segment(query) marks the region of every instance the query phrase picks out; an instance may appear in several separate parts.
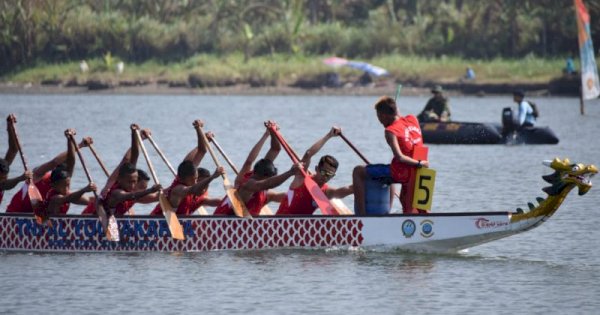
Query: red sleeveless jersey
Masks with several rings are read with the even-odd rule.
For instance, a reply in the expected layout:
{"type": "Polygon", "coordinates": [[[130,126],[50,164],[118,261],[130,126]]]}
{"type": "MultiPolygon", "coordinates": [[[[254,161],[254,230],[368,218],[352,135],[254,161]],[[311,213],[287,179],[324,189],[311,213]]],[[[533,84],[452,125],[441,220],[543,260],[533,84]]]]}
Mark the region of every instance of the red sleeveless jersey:
{"type": "MultiPolygon", "coordinates": [[[[52,189],[50,189],[47,193],[44,199],[43,204],[43,211],[47,212],[48,210],[49,203],[51,199],[51,198],[59,194],[56,190],[52,189]]],[[[69,202],[65,202],[64,204],[60,206],[58,215],[59,214],[64,215],[68,212],[70,204],[69,202]]]]}
{"type": "MultiPolygon", "coordinates": [[[[278,210],[275,215],[312,215],[316,209],[317,205],[314,201],[308,190],[304,184],[303,184],[298,187],[293,189],[288,190],[287,194],[281,202],[278,210]]],[[[328,187],[326,183],[320,187],[324,193],[328,187]]]]}
{"type": "Polygon", "coordinates": [[[106,195],[106,197],[102,201],[104,204],[105,209],[112,209],[115,216],[116,217],[120,217],[124,216],[127,211],[134,205],[136,201],[134,200],[128,200],[118,203],[114,208],[110,208],[108,202],[110,198],[112,193],[117,189],[122,189],[119,185],[117,181],[109,190],[106,195]]]}
{"type": "Polygon", "coordinates": [[[86,206],[82,212],[81,215],[95,215],[96,213],[96,204],[95,200],[91,199],[86,206]]]}
{"type": "MultiPolygon", "coordinates": [[[[415,146],[423,145],[423,141],[420,127],[417,118],[411,114],[398,119],[391,125],[385,128],[386,131],[389,131],[395,135],[397,139],[401,152],[408,157],[412,157],[415,146]]],[[[403,183],[408,181],[410,174],[410,170],[413,166],[402,163],[395,157],[391,160],[391,173],[392,177],[395,181],[403,183]]]]}
{"type": "MultiPolygon", "coordinates": [[[[262,190],[264,191],[255,192],[251,197],[246,203],[247,208],[249,213],[253,216],[258,216],[262,208],[267,202],[267,190],[262,190]]],[[[235,215],[230,201],[226,195],[222,200],[220,204],[215,210],[214,215],[235,215]]],[[[244,175],[242,185],[250,179],[254,172],[249,172],[244,175]]]]}
{"type": "MultiPolygon", "coordinates": [[[[188,194],[181,199],[179,204],[176,210],[177,215],[187,216],[192,214],[204,201],[208,195],[208,193],[206,190],[204,193],[200,195],[188,194]]],[[[178,185],[185,185],[179,181],[177,176],[172,183],[168,188],[164,190],[167,199],[170,199],[172,190],[178,185]]],[[[155,216],[162,216],[162,209],[159,202],[150,214],[150,215],[155,216]]]]}
{"type": "MultiPolygon", "coordinates": [[[[33,213],[33,211],[29,197],[27,189],[20,189],[13,197],[7,208],[6,213],[33,213]]],[[[41,195],[44,199],[48,192],[51,188],[51,183],[50,178],[51,172],[47,172],[35,185],[38,189],[41,195]]]]}

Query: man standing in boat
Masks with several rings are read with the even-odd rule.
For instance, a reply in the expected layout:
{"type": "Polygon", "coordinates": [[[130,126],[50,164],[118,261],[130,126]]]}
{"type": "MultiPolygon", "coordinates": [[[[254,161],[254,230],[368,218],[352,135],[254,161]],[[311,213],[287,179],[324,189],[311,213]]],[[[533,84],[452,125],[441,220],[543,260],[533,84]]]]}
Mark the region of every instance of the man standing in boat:
{"type": "MultiPolygon", "coordinates": [[[[49,161],[35,168],[32,175],[34,184],[38,189],[42,197],[45,197],[51,188],[51,174],[54,169],[58,167],[66,167],[62,164],[67,160],[68,152],[64,151],[49,161]]],[[[6,210],[7,213],[33,213],[33,209],[26,189],[22,189],[13,196],[6,210]]],[[[85,138],[77,145],[80,149],[89,145],[90,141],[85,138]]]]}
{"type": "MultiPolygon", "coordinates": [[[[177,176],[169,187],[164,191],[170,203],[176,210],[177,216],[187,216],[192,215],[195,210],[205,203],[216,207],[221,200],[213,199],[208,200],[208,186],[210,182],[225,173],[223,167],[217,168],[214,173],[207,176],[202,168],[198,169],[198,166],[207,152],[200,129],[203,125],[203,121],[197,120],[193,123],[197,136],[197,146],[187,154],[183,161],[179,165],[177,169],[177,176]]],[[[162,208],[158,203],[150,215],[157,216],[162,216],[162,208]]]]}
{"type": "MultiPolygon", "coordinates": [[[[312,215],[317,207],[304,183],[304,176],[298,173],[294,178],[287,193],[281,202],[276,215],[312,215]]],[[[327,182],[335,176],[339,163],[332,155],[323,155],[315,168],[316,172],[311,176],[328,198],[342,198],[353,193],[353,185],[336,188],[328,186],[327,182]]],[[[333,127],[326,135],[311,146],[305,153],[301,161],[306,168],[310,165],[311,159],[324,145],[330,139],[341,134],[341,128],[333,127]]]]}
{"type": "Polygon", "coordinates": [[[537,114],[536,114],[534,109],[530,103],[530,102],[524,100],[525,95],[524,91],[520,90],[513,91],[513,99],[516,104],[517,102],[518,109],[517,113],[517,117],[518,129],[522,128],[533,127],[536,122],[536,118],[537,114]]]}
{"type": "Polygon", "coordinates": [[[48,215],[65,215],[68,211],[70,203],[84,205],[88,205],[89,199],[83,195],[87,192],[96,191],[96,185],[92,182],[85,187],[75,192],[70,192],[70,183],[74,168],[75,162],[75,148],[72,141],[68,138],[75,135],[75,131],[68,128],[65,132],[68,147],[66,160],[65,164],[57,167],[51,172],[50,180],[51,180],[50,189],[44,197],[44,201],[41,209],[35,209],[44,217],[48,215]]]}
{"type": "Polygon", "coordinates": [[[16,142],[16,135],[14,131],[14,123],[16,123],[16,118],[13,114],[9,114],[7,118],[8,147],[8,149],[5,155],[4,159],[0,158],[0,204],[2,201],[5,190],[9,190],[15,187],[18,183],[32,178],[32,171],[27,171],[17,177],[9,179],[8,178],[10,166],[16,156],[18,149],[16,142]]]}
{"type": "Polygon", "coordinates": [[[429,99],[425,107],[422,111],[418,116],[418,120],[421,122],[446,122],[450,121],[451,112],[448,104],[448,100],[443,94],[443,90],[440,85],[436,85],[431,91],[434,96],[429,99]]]}
{"type": "Polygon", "coordinates": [[[129,161],[125,160],[119,165],[117,178],[115,183],[110,178],[104,190],[102,191],[106,191],[105,196],[102,201],[106,209],[117,217],[122,217],[129,211],[136,202],[140,202],[144,203],[155,202],[159,199],[157,192],[161,189],[161,185],[155,185],[148,189],[141,191],[137,191],[137,187],[139,175],[136,167],[137,159],[139,155],[139,145],[136,134],[140,127],[135,124],[131,124],[132,138],[132,144],[129,161]]]}
{"type": "MultiPolygon", "coordinates": [[[[299,170],[300,165],[294,165],[285,173],[277,175],[277,170],[273,162],[279,153],[281,148],[276,136],[272,135],[268,127],[263,135],[250,152],[246,160],[235,179],[235,185],[242,200],[245,204],[249,212],[253,216],[258,216],[262,208],[269,202],[274,201],[279,202],[283,199],[284,193],[276,193],[268,190],[280,185],[299,170]],[[266,140],[270,135],[271,139],[271,146],[264,158],[258,161],[252,166],[266,140]]],[[[213,215],[234,215],[234,211],[230,202],[227,196],[225,196],[215,211],[213,215]]],[[[271,126],[275,122],[268,121],[266,126],[271,126]]]]}
{"type": "Polygon", "coordinates": [[[414,148],[423,144],[420,126],[415,116],[409,115],[403,117],[399,115],[396,103],[391,97],[383,96],[376,102],[375,107],[378,120],[385,128],[385,138],[393,154],[393,158],[390,164],[386,165],[382,164],[373,164],[365,166],[361,165],[356,167],[353,172],[353,180],[356,210],[355,211],[357,215],[366,215],[365,204],[365,183],[367,178],[378,179],[382,179],[390,183],[401,183],[402,187],[400,199],[404,213],[418,213],[417,209],[413,208],[408,195],[409,190],[406,184],[408,184],[412,169],[420,167],[429,167],[429,162],[426,160],[417,160],[412,158],[414,148]]]}

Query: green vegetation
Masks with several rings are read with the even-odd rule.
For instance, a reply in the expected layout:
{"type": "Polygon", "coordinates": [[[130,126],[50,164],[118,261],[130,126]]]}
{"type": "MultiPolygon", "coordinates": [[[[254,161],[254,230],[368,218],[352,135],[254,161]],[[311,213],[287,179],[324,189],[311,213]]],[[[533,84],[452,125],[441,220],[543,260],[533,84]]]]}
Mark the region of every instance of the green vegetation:
{"type": "MultiPolygon", "coordinates": [[[[246,83],[253,79],[263,80],[271,85],[291,84],[299,78],[311,77],[329,71],[337,71],[343,79],[350,80],[357,79],[361,72],[347,68],[334,69],[321,63],[323,57],[279,54],[268,56],[255,57],[245,62],[243,54],[233,54],[226,56],[198,55],[182,61],[169,63],[149,61],[137,64],[125,64],[125,71],[119,76],[114,69],[108,71],[102,59],[94,59],[89,62],[90,72],[81,73],[78,62],[70,62],[58,64],[40,64],[36,66],[5,77],[6,80],[18,82],[39,82],[43,80],[59,79],[65,82],[72,79],[83,82],[89,79],[114,80],[187,81],[190,74],[200,75],[206,80],[214,82],[223,82],[231,79],[237,83],[246,83]]],[[[545,59],[530,57],[519,59],[467,60],[455,57],[428,58],[415,56],[388,55],[374,58],[369,61],[389,70],[392,77],[400,81],[426,81],[431,80],[453,82],[463,75],[467,65],[472,67],[477,73],[477,82],[482,83],[511,82],[547,82],[552,78],[560,75],[565,60],[559,59],[545,59]]]]}
{"type": "MultiPolygon", "coordinates": [[[[0,78],[20,81],[41,78],[81,77],[77,65],[80,60],[86,60],[93,71],[85,76],[112,77],[112,69],[119,60],[126,62],[126,71],[121,76],[130,78],[149,77],[170,80],[185,80],[189,74],[198,73],[213,79],[246,80],[253,77],[272,82],[292,80],[295,75],[322,73],[325,69],[318,59],[331,55],[367,61],[389,69],[395,77],[419,79],[430,77],[448,79],[455,78],[463,72],[466,64],[472,64],[480,79],[491,81],[508,80],[545,80],[558,74],[565,56],[578,52],[575,16],[572,1],[541,0],[456,0],[434,1],[400,0],[159,0],[0,0],[0,78]]],[[[600,43],[600,23],[593,23],[600,15],[600,1],[586,1],[592,19],[592,34],[596,43],[600,43]]]]}

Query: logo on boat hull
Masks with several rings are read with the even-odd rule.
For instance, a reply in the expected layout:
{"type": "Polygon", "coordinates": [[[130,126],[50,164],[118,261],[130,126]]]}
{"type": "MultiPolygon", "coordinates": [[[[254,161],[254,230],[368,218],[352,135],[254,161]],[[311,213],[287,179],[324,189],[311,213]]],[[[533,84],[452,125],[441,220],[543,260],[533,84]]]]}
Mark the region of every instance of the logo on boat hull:
{"type": "Polygon", "coordinates": [[[409,238],[413,236],[416,230],[416,226],[413,220],[405,220],[402,224],[402,231],[403,235],[407,238],[409,238]]]}
{"type": "Polygon", "coordinates": [[[421,227],[421,231],[420,233],[422,237],[428,238],[434,235],[433,228],[434,222],[430,220],[424,220],[420,222],[421,227]]]}
{"type": "Polygon", "coordinates": [[[475,220],[475,226],[479,229],[498,228],[498,227],[507,226],[509,222],[499,221],[492,221],[486,218],[478,218],[476,219],[475,220]]]}

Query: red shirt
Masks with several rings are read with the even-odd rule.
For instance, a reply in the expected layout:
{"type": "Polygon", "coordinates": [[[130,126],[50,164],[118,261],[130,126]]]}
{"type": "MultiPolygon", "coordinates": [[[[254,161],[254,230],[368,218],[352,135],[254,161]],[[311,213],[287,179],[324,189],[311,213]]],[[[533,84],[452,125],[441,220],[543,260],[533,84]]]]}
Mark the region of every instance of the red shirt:
{"type": "MultiPolygon", "coordinates": [[[[400,117],[384,130],[391,132],[396,136],[401,152],[408,157],[412,157],[415,146],[423,145],[423,141],[420,127],[417,118],[411,114],[404,117],[400,117]]],[[[391,162],[391,174],[394,181],[403,183],[409,181],[410,169],[414,168],[414,166],[401,163],[395,156],[391,162]]]]}
{"type": "Polygon", "coordinates": [[[121,217],[125,215],[125,213],[137,202],[134,200],[126,200],[119,203],[113,208],[109,207],[108,201],[110,198],[112,193],[117,189],[122,189],[119,185],[117,181],[109,190],[107,194],[106,198],[103,199],[105,209],[114,209],[113,214],[114,212],[115,217],[121,217]]]}
{"type": "MultiPolygon", "coordinates": [[[[258,216],[262,208],[267,202],[267,190],[263,190],[254,193],[251,197],[246,203],[247,208],[249,213],[253,216],[258,216]]],[[[222,200],[220,204],[215,210],[214,215],[234,215],[234,212],[230,202],[226,195],[222,200]]],[[[253,174],[253,172],[249,172],[244,175],[241,185],[245,184],[249,180],[253,174]]]]}
{"type": "MultiPolygon", "coordinates": [[[[202,205],[208,195],[206,190],[204,193],[200,195],[188,194],[181,199],[179,204],[176,210],[177,215],[187,216],[192,214],[196,209],[202,205]]],[[[177,176],[170,186],[164,191],[167,199],[170,199],[171,193],[174,188],[178,185],[185,185],[177,179],[177,176]]],[[[159,202],[150,214],[150,215],[155,216],[162,216],[162,209],[159,202]]]]}
{"type": "MultiPolygon", "coordinates": [[[[44,199],[43,205],[43,209],[47,214],[49,203],[52,197],[53,197],[60,194],[55,189],[50,189],[47,193],[44,199]]],[[[65,202],[64,204],[60,206],[58,215],[59,214],[64,215],[68,212],[70,204],[69,202],[65,202]]]]}
{"type": "MultiPolygon", "coordinates": [[[[293,189],[288,190],[287,194],[281,202],[278,210],[275,215],[312,215],[318,206],[314,201],[308,190],[304,184],[303,184],[298,187],[293,189]]],[[[324,193],[328,188],[327,184],[323,184],[320,188],[324,193]]]]}
{"type": "Polygon", "coordinates": [[[95,200],[91,199],[88,203],[87,205],[82,212],[81,215],[95,215],[96,213],[96,204],[95,200]]]}
{"type": "MultiPolygon", "coordinates": [[[[33,213],[33,211],[29,197],[27,189],[20,189],[13,197],[7,208],[6,213],[33,213]]],[[[47,172],[35,185],[38,189],[42,197],[45,197],[51,188],[51,183],[50,178],[51,172],[47,172]]],[[[26,182],[24,185],[27,186],[26,182]]]]}

